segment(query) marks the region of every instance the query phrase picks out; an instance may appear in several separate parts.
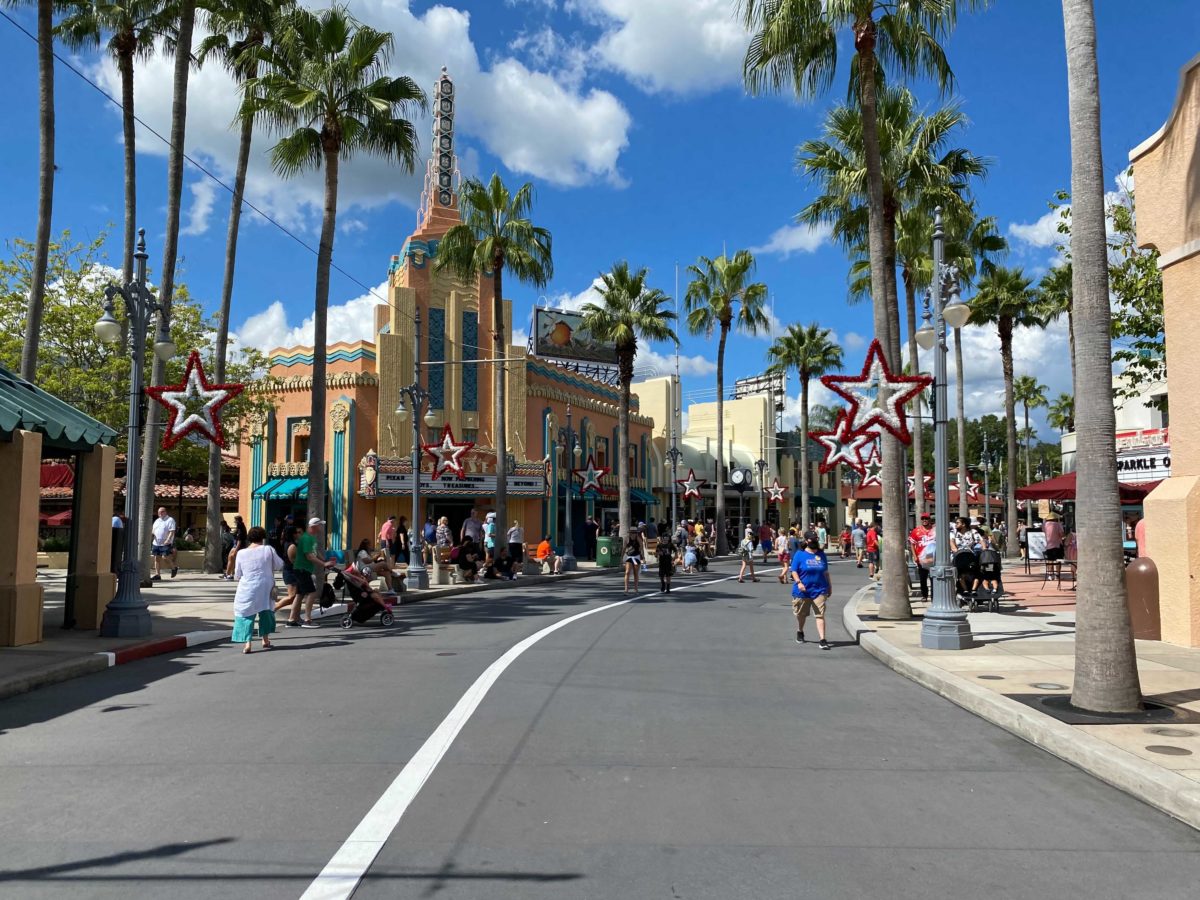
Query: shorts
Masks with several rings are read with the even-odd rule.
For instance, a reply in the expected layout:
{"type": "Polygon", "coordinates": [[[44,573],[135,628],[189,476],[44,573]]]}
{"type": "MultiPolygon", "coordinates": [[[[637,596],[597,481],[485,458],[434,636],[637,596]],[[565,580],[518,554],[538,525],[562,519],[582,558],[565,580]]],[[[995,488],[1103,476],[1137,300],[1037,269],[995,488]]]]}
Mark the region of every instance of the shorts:
{"type": "Polygon", "coordinates": [[[866,551],[866,557],[869,562],[878,565],[879,561],[879,550],[874,550],[872,551],[866,551]]]}
{"type": "Polygon", "coordinates": [[[638,555],[628,555],[624,557],[624,562],[627,564],[632,563],[635,565],[641,565],[641,557],[638,555]]]}
{"type": "Polygon", "coordinates": [[[295,583],[297,588],[297,592],[301,597],[317,593],[317,587],[315,582],[313,573],[302,570],[295,570],[295,583]]]}
{"type": "Polygon", "coordinates": [[[814,618],[822,620],[825,618],[825,611],[827,598],[824,594],[814,598],[798,597],[792,597],[792,606],[794,614],[800,617],[806,617],[811,613],[814,618]]]}
{"type": "Polygon", "coordinates": [[[291,568],[285,568],[281,570],[281,577],[284,584],[288,586],[293,586],[297,585],[297,571],[291,568]]]}
{"type": "Polygon", "coordinates": [[[771,551],[772,547],[772,543],[769,541],[763,541],[761,544],[762,553],[767,554],[771,551]]]}
{"type": "Polygon", "coordinates": [[[750,562],[752,559],[752,555],[750,550],[744,549],[739,550],[740,559],[744,562],[750,562]]]}
{"type": "Polygon", "coordinates": [[[1064,548],[1060,547],[1054,548],[1046,548],[1044,552],[1044,556],[1047,561],[1056,561],[1064,559],[1064,548]]]}
{"type": "Polygon", "coordinates": [[[171,556],[174,552],[174,548],[168,545],[152,544],[152,555],[163,557],[171,556]]]}
{"type": "Polygon", "coordinates": [[[777,554],[778,561],[785,566],[789,563],[791,558],[789,553],[785,551],[777,554]]]}

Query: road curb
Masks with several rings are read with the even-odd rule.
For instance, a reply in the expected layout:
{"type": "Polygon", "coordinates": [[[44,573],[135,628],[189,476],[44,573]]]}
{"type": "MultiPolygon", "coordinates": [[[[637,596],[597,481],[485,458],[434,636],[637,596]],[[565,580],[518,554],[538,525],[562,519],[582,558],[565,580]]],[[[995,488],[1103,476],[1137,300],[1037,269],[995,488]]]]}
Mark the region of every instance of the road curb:
{"type": "Polygon", "coordinates": [[[857,612],[858,603],[875,588],[872,583],[857,591],[843,608],[843,626],[863,649],[896,672],[1011,733],[1195,828],[1200,830],[1200,783],[1157,766],[1047,715],[932,665],[890,644],[859,618],[857,612]]]}

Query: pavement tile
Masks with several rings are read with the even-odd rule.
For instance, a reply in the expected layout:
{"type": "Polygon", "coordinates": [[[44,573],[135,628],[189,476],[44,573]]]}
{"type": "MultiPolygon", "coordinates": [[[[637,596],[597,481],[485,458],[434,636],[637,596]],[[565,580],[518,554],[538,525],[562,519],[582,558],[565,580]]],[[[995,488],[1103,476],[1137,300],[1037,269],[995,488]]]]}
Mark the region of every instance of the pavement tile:
{"type": "Polygon", "coordinates": [[[1194,769],[1200,762],[1200,727],[1178,726],[1154,726],[1123,724],[1107,725],[1080,725],[1075,728],[1101,738],[1107,742],[1167,769],[1176,770],[1194,769]],[[1191,737],[1153,734],[1154,727],[1165,727],[1182,732],[1189,732],[1191,737]],[[1148,749],[1154,746],[1158,751],[1148,749]]]}

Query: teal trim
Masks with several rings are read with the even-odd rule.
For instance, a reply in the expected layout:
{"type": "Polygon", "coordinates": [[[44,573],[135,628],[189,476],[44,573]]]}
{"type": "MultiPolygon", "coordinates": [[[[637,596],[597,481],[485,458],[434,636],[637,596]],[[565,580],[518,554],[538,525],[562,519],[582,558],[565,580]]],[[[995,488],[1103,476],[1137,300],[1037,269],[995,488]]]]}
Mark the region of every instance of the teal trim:
{"type": "Polygon", "coordinates": [[[462,368],[462,410],[467,411],[478,411],[478,366],[469,363],[478,360],[478,313],[468,311],[462,313],[462,357],[465,364],[462,368]]]}
{"type": "Polygon", "coordinates": [[[643,503],[647,505],[654,505],[659,503],[658,499],[648,492],[635,488],[631,488],[631,499],[635,501],[643,503]]]}
{"type": "MultiPolygon", "coordinates": [[[[375,350],[365,347],[360,347],[353,350],[339,349],[325,355],[328,363],[337,362],[352,362],[364,359],[371,361],[377,360],[375,350]]],[[[314,353],[297,351],[286,354],[278,354],[270,358],[269,365],[291,367],[297,365],[304,365],[311,366],[314,362],[314,353]]]]}
{"type": "MultiPolygon", "coordinates": [[[[429,326],[427,342],[428,346],[427,358],[430,363],[440,363],[445,361],[445,309],[431,308],[428,311],[428,322],[429,326]]],[[[428,386],[431,407],[435,409],[445,409],[445,365],[431,365],[428,370],[428,386]]]]}
{"type": "Polygon", "coordinates": [[[355,546],[352,531],[354,519],[353,517],[356,492],[357,472],[356,464],[357,456],[356,450],[355,431],[357,413],[355,404],[350,398],[342,397],[349,403],[351,414],[347,424],[348,444],[347,462],[349,466],[347,473],[350,489],[345,492],[347,496],[345,518],[345,547],[349,550],[355,546]]]}
{"type": "Polygon", "coordinates": [[[285,499],[307,499],[308,489],[308,477],[293,478],[283,479],[266,494],[266,499],[272,500],[285,499]]]}
{"type": "MultiPolygon", "coordinates": [[[[552,380],[575,387],[582,392],[601,397],[614,404],[619,404],[620,400],[619,392],[600,385],[592,380],[579,377],[564,369],[537,363],[532,358],[527,361],[528,370],[533,373],[552,380]]],[[[638,407],[631,396],[631,411],[637,411],[638,407]]]]}
{"type": "Polygon", "coordinates": [[[556,455],[552,451],[554,436],[551,435],[550,418],[554,411],[549,407],[545,407],[542,414],[543,438],[543,456],[549,456],[551,468],[550,481],[548,488],[549,495],[548,502],[543,502],[542,515],[542,527],[537,537],[550,533],[550,520],[549,508],[556,508],[558,492],[557,463],[556,455]]]}
{"type": "Polygon", "coordinates": [[[340,550],[345,546],[344,539],[345,520],[343,513],[343,492],[345,481],[345,431],[333,433],[331,509],[329,528],[330,550],[340,550]]]}
{"type": "MultiPolygon", "coordinates": [[[[253,441],[251,453],[251,481],[261,483],[263,476],[263,441],[260,437],[253,441]]],[[[250,527],[261,525],[265,503],[265,497],[256,489],[252,495],[250,506],[250,527]]]]}
{"type": "MultiPolygon", "coordinates": [[[[274,478],[262,484],[253,490],[252,495],[255,499],[261,499],[269,495],[270,491],[281,484],[286,479],[280,478],[274,478]]],[[[253,524],[259,524],[256,520],[253,524]]]]}

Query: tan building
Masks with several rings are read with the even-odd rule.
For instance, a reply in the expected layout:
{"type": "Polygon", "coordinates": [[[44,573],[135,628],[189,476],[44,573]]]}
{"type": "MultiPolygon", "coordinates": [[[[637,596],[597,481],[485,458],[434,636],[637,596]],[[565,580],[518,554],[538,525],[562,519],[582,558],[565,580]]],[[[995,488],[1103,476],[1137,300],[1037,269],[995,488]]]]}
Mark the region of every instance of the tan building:
{"type": "Polygon", "coordinates": [[[1200,583],[1192,575],[1200,569],[1200,394],[1190,388],[1200,377],[1200,360],[1191,344],[1200,329],[1200,168],[1200,54],[1184,66],[1174,107],[1165,125],[1130,153],[1137,189],[1137,229],[1140,246],[1157,248],[1163,283],[1168,384],[1176,385],[1171,391],[1170,476],[1145,499],[1147,551],[1158,566],[1162,639],[1191,647],[1200,646],[1200,583]]]}

